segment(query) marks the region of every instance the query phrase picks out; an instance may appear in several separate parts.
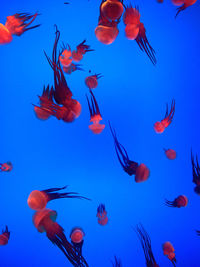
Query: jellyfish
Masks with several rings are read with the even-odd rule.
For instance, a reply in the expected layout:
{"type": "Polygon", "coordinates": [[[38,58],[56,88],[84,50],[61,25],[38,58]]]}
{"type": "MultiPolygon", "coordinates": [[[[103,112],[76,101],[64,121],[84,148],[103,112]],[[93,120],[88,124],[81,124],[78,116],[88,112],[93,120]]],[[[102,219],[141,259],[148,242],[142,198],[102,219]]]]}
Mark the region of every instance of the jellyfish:
{"type": "Polygon", "coordinates": [[[196,185],[194,189],[195,193],[198,193],[196,194],[200,195],[200,167],[198,162],[198,158],[196,155],[196,164],[192,153],[191,151],[191,155],[192,169],[193,179],[193,183],[196,185]]]}
{"type": "Polygon", "coordinates": [[[99,108],[98,104],[95,97],[93,93],[90,88],[91,100],[90,102],[86,94],[86,96],[88,104],[90,115],[90,121],[93,124],[89,125],[89,129],[95,134],[99,134],[104,130],[105,126],[105,124],[100,124],[100,122],[102,119],[102,117],[99,108]]]}
{"type": "Polygon", "coordinates": [[[41,25],[37,25],[30,27],[29,27],[36,18],[38,15],[38,13],[32,14],[34,15],[27,13],[16,13],[16,14],[9,16],[8,16],[6,21],[5,26],[12,35],[15,35],[20,36],[25,32],[31,29],[33,29],[38,27],[41,25]]]}
{"type": "Polygon", "coordinates": [[[102,0],[102,2],[100,8],[102,13],[107,19],[112,21],[117,20],[119,20],[121,17],[124,9],[123,4],[123,0],[102,0]]]}
{"type": "Polygon", "coordinates": [[[46,232],[47,238],[62,251],[67,258],[72,264],[74,266],[87,267],[88,265],[86,261],[83,257],[82,255],[77,256],[76,250],[74,246],[68,241],[64,233],[64,229],[56,222],[57,216],[57,212],[49,209],[43,209],[43,210],[35,212],[33,216],[33,223],[37,230],[41,233],[46,232]],[[81,258],[81,263],[80,261],[81,258]]]}
{"type": "Polygon", "coordinates": [[[151,241],[150,237],[144,228],[142,224],[136,226],[136,232],[141,243],[145,257],[146,262],[146,266],[149,267],[159,267],[159,266],[156,262],[155,257],[154,257],[151,245],[151,241]]]}
{"type": "Polygon", "coordinates": [[[130,176],[135,175],[135,180],[137,183],[146,181],[149,178],[150,172],[146,165],[142,163],[139,165],[138,163],[131,160],[130,160],[127,152],[123,145],[118,141],[117,136],[115,131],[112,127],[110,123],[109,122],[110,129],[114,140],[115,148],[116,153],[119,161],[124,171],[130,176]]]}
{"type": "Polygon", "coordinates": [[[72,53],[72,57],[73,61],[78,62],[82,60],[83,59],[83,55],[87,52],[94,51],[93,49],[90,49],[90,46],[85,44],[86,40],[84,40],[84,41],[80,43],[72,53]]]}
{"type": "Polygon", "coordinates": [[[114,257],[114,262],[112,262],[112,266],[115,267],[122,267],[121,260],[119,259],[115,256],[114,257]]]}
{"type": "Polygon", "coordinates": [[[81,261],[81,257],[80,256],[82,256],[82,249],[84,241],[83,239],[85,235],[85,234],[81,228],[77,227],[76,227],[72,229],[70,234],[71,242],[76,249],[76,253],[78,257],[80,257],[80,261],[81,261]]]}
{"type": "Polygon", "coordinates": [[[178,207],[176,208],[186,207],[188,203],[188,198],[186,196],[182,195],[179,196],[172,201],[170,201],[166,199],[165,201],[165,205],[169,207],[178,207]]]}
{"type": "Polygon", "coordinates": [[[96,217],[98,217],[98,223],[103,226],[107,224],[108,222],[107,211],[105,210],[105,206],[104,204],[100,204],[97,209],[97,213],[96,217]]]}
{"type": "Polygon", "coordinates": [[[4,163],[0,163],[0,172],[10,172],[13,168],[13,167],[12,163],[8,161],[9,162],[4,163]]]}
{"type": "Polygon", "coordinates": [[[63,70],[65,73],[70,75],[72,73],[78,70],[82,70],[80,71],[84,70],[82,69],[80,64],[76,64],[72,63],[68,66],[63,66],[63,70]]]}
{"type": "Polygon", "coordinates": [[[7,227],[6,225],[5,230],[6,231],[2,230],[2,234],[0,236],[0,245],[7,245],[8,243],[8,241],[10,237],[10,232],[8,230],[8,225],[7,227]]]}
{"type": "Polygon", "coordinates": [[[132,5],[130,5],[126,7],[123,17],[124,24],[126,25],[125,30],[125,34],[127,38],[127,39],[131,40],[135,40],[137,37],[139,33],[140,17],[139,9],[137,7],[133,8],[132,5]]]}
{"type": "Polygon", "coordinates": [[[176,151],[172,149],[164,149],[165,154],[168,159],[172,160],[176,159],[176,151]]]}
{"type": "Polygon", "coordinates": [[[96,74],[86,77],[85,82],[86,86],[90,89],[95,89],[98,85],[98,79],[102,77],[103,76],[99,73],[100,74],[96,74]]]}
{"type": "Polygon", "coordinates": [[[165,242],[162,247],[163,249],[164,256],[165,254],[172,263],[174,267],[175,266],[176,266],[175,262],[176,263],[175,253],[174,252],[175,250],[173,246],[170,242],[165,242]]]}
{"type": "Polygon", "coordinates": [[[72,54],[70,46],[67,44],[65,47],[64,45],[60,54],[59,59],[61,63],[62,66],[65,67],[69,67],[71,65],[72,61],[72,54]]]}
{"type": "Polygon", "coordinates": [[[163,120],[160,121],[162,122],[159,122],[159,121],[154,124],[154,129],[156,133],[163,133],[166,128],[170,125],[173,119],[175,111],[175,100],[172,100],[170,112],[168,115],[168,106],[167,104],[165,116],[163,120]]]}
{"type": "Polygon", "coordinates": [[[177,7],[177,12],[175,16],[175,19],[178,15],[178,14],[190,6],[194,5],[197,1],[198,0],[186,0],[180,1],[172,0],[172,1],[174,4],[180,6],[178,5],[182,5],[178,8],[177,7]]]}
{"type": "Polygon", "coordinates": [[[59,193],[58,191],[65,189],[67,186],[59,188],[52,188],[40,191],[39,190],[35,190],[31,192],[29,196],[27,201],[30,208],[34,210],[40,210],[44,209],[49,201],[62,198],[70,198],[85,199],[89,200],[88,198],[81,196],[78,195],[78,193],[74,192],[59,193]]]}
{"type": "Polygon", "coordinates": [[[8,29],[2,24],[0,22],[0,44],[6,44],[10,43],[13,39],[12,35],[8,29]]]}

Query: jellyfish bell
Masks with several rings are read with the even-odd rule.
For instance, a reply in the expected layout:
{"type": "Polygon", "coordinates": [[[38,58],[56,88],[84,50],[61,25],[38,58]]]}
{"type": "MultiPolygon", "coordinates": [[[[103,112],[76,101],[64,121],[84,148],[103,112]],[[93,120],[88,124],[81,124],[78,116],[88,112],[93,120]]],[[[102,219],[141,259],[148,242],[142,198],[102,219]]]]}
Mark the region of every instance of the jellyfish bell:
{"type": "Polygon", "coordinates": [[[98,224],[103,225],[101,226],[105,226],[108,222],[108,217],[106,217],[102,219],[98,219],[98,224]]]}
{"type": "Polygon", "coordinates": [[[150,173],[150,171],[145,164],[143,164],[143,163],[139,165],[136,170],[135,178],[135,182],[139,183],[142,182],[146,181],[149,177],[150,173]]]}
{"type": "Polygon", "coordinates": [[[188,203],[188,198],[186,196],[182,195],[181,195],[177,198],[176,198],[175,202],[176,200],[176,204],[178,208],[182,207],[186,207],[188,203]]]}
{"type": "Polygon", "coordinates": [[[123,17],[123,21],[125,25],[131,24],[138,25],[140,24],[140,15],[139,11],[135,8],[132,7],[132,6],[128,6],[130,7],[127,7],[124,13],[123,17]]]}
{"type": "Polygon", "coordinates": [[[168,150],[164,149],[166,156],[168,159],[172,160],[176,159],[176,151],[172,149],[166,149],[168,150]]]}
{"type": "Polygon", "coordinates": [[[72,53],[72,58],[74,62],[78,62],[82,60],[83,58],[83,54],[81,52],[74,50],[72,53]]]}
{"type": "Polygon", "coordinates": [[[0,45],[6,44],[10,43],[13,39],[12,35],[8,29],[2,24],[0,22],[0,45]]]}
{"type": "Polygon", "coordinates": [[[43,192],[38,190],[35,190],[31,192],[28,198],[27,202],[29,207],[34,210],[41,210],[45,208],[47,204],[48,200],[48,199],[47,195],[43,192]]]}
{"type": "Polygon", "coordinates": [[[165,129],[165,127],[162,122],[156,122],[154,125],[154,129],[156,133],[163,133],[165,129]]]}
{"type": "Polygon", "coordinates": [[[78,244],[82,242],[85,235],[85,234],[81,228],[77,227],[75,228],[73,228],[70,234],[71,241],[76,244],[78,244]]]}
{"type": "Polygon", "coordinates": [[[139,26],[135,24],[127,24],[125,28],[125,34],[127,39],[131,40],[135,40],[137,37],[139,33],[139,26]]]}
{"type": "Polygon", "coordinates": [[[119,31],[117,27],[118,26],[110,26],[98,25],[95,29],[95,34],[98,40],[99,41],[104,44],[107,45],[112,44],[114,42],[118,35],[119,31]]]}
{"type": "Polygon", "coordinates": [[[94,75],[86,77],[85,82],[86,86],[90,89],[95,89],[98,85],[98,83],[96,75],[94,75]]]}
{"type": "Polygon", "coordinates": [[[5,231],[2,231],[2,234],[0,236],[0,246],[7,245],[8,243],[8,241],[10,237],[10,232],[8,231],[8,227],[7,225],[5,231]]]}
{"type": "Polygon", "coordinates": [[[90,122],[94,123],[88,126],[91,131],[95,134],[99,134],[104,130],[105,126],[105,124],[100,124],[100,122],[102,119],[101,115],[97,114],[97,115],[92,116],[90,120],[90,122]]]}
{"type": "Polygon", "coordinates": [[[71,107],[73,114],[74,112],[75,118],[78,118],[79,117],[81,113],[82,107],[80,103],[81,102],[76,101],[78,100],[72,99],[71,102],[71,107]]]}
{"type": "Polygon", "coordinates": [[[37,228],[38,232],[42,233],[47,231],[52,224],[52,223],[56,222],[57,216],[57,212],[49,209],[42,209],[44,210],[37,211],[33,216],[33,223],[36,228],[37,228]]]}
{"type": "Polygon", "coordinates": [[[103,15],[108,19],[114,21],[112,20],[116,20],[120,19],[120,18],[122,14],[124,9],[123,5],[123,1],[119,0],[106,0],[108,1],[103,1],[100,8],[103,15]]]}

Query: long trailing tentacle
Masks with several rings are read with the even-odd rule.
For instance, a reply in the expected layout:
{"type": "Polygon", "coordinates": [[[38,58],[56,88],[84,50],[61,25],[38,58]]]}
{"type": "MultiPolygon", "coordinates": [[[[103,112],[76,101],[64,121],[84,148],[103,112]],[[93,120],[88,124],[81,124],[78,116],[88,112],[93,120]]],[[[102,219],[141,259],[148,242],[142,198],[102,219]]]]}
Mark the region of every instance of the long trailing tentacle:
{"type": "Polygon", "coordinates": [[[166,199],[165,200],[165,205],[169,207],[175,207],[175,205],[174,201],[170,201],[166,199]]]}
{"type": "Polygon", "coordinates": [[[186,9],[186,5],[184,3],[182,6],[177,8],[177,12],[175,16],[175,20],[177,18],[178,14],[186,9]]]}

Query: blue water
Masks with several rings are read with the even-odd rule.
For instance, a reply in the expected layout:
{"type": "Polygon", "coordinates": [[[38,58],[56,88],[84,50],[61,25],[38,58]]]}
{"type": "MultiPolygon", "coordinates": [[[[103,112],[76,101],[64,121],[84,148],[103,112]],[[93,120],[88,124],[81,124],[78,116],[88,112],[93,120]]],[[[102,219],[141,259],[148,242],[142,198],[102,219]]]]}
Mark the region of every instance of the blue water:
{"type": "Polygon", "coordinates": [[[27,206],[27,197],[32,190],[38,190],[69,185],[69,190],[78,192],[82,195],[91,198],[91,202],[84,200],[62,199],[49,202],[48,207],[58,212],[57,222],[64,228],[67,238],[74,226],[83,227],[85,234],[83,253],[90,267],[111,266],[111,261],[115,255],[120,258],[124,267],[145,266],[145,260],[141,245],[133,228],[141,221],[151,238],[153,252],[159,266],[172,266],[171,262],[163,255],[162,244],[168,240],[174,245],[178,266],[195,267],[200,266],[199,259],[200,240],[194,231],[200,228],[200,215],[199,211],[200,199],[193,189],[190,153],[191,149],[200,156],[199,125],[200,52],[199,48],[200,38],[200,6],[199,1],[174,19],[176,9],[169,0],[160,5],[154,0],[138,0],[136,4],[140,7],[141,19],[147,30],[147,36],[156,53],[158,63],[154,67],[144,52],[140,51],[135,41],[125,39],[123,22],[119,24],[120,33],[112,45],[106,46],[97,41],[94,31],[98,21],[100,1],[90,0],[70,1],[70,5],[64,5],[62,1],[16,1],[12,0],[1,5],[0,18],[1,23],[5,23],[7,16],[20,12],[40,12],[35,23],[43,24],[38,28],[27,32],[20,37],[15,37],[12,43],[0,47],[0,66],[1,88],[0,102],[1,120],[1,151],[0,162],[12,161],[14,169],[9,173],[1,173],[0,186],[0,197],[1,209],[0,228],[9,227],[11,234],[8,245],[0,248],[1,253],[0,267],[19,266],[33,267],[44,266],[71,266],[63,253],[48,240],[45,234],[38,233],[32,222],[33,211],[27,206]],[[62,34],[60,40],[71,45],[72,49],[86,38],[88,43],[95,51],[86,54],[82,62],[84,71],[78,71],[66,76],[67,82],[75,97],[82,105],[82,115],[73,123],[67,124],[53,117],[46,121],[39,121],[34,114],[32,104],[37,104],[44,85],[53,84],[53,73],[44,55],[43,49],[51,56],[55,35],[55,23],[62,34]],[[152,173],[146,182],[138,184],[122,170],[115,153],[113,140],[108,125],[109,119],[117,133],[118,139],[126,148],[131,159],[147,165],[152,173]],[[88,129],[89,121],[89,113],[85,95],[89,91],[83,82],[90,69],[94,73],[101,73],[104,77],[99,80],[99,86],[94,90],[106,127],[102,134],[96,136],[88,129]],[[176,109],[173,122],[162,135],[154,133],[153,124],[164,117],[167,104],[174,98],[176,102],[176,109]],[[181,209],[169,208],[164,205],[164,198],[171,200],[182,194],[189,198],[188,206],[181,209]],[[99,203],[104,203],[108,213],[109,223],[105,226],[101,226],[97,223],[96,210],[99,203]],[[162,148],[171,148],[177,150],[177,159],[171,161],[166,158],[162,148]]]}

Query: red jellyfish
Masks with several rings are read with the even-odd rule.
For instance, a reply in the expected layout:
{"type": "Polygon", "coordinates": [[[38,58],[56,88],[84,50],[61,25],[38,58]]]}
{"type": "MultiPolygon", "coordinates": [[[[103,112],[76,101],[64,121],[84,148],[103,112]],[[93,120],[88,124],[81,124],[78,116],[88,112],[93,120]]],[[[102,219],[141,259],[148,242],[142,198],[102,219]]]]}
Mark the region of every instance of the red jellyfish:
{"type": "Polygon", "coordinates": [[[80,257],[80,261],[81,263],[82,249],[84,241],[84,238],[85,234],[81,228],[77,227],[76,227],[72,229],[70,234],[71,242],[76,249],[77,256],[80,257]]]}
{"type": "Polygon", "coordinates": [[[74,72],[78,70],[82,70],[80,71],[84,70],[80,67],[82,65],[78,64],[71,63],[69,66],[63,66],[63,71],[67,74],[72,74],[70,73],[74,72]]]}
{"type": "Polygon", "coordinates": [[[195,186],[194,190],[196,194],[200,195],[200,167],[198,162],[198,158],[196,155],[196,163],[195,163],[194,157],[191,151],[191,158],[192,166],[193,182],[196,186],[195,186]]]}
{"type": "Polygon", "coordinates": [[[165,205],[169,207],[178,207],[176,208],[186,207],[188,203],[188,198],[186,196],[182,195],[179,196],[172,201],[170,201],[166,199],[165,201],[165,205]]]}
{"type": "Polygon", "coordinates": [[[140,19],[140,15],[139,11],[137,7],[133,8],[132,5],[130,5],[126,7],[125,10],[123,17],[124,24],[126,25],[125,30],[125,34],[127,38],[127,39],[131,40],[135,40],[137,38],[139,31],[140,19]]]}
{"type": "Polygon", "coordinates": [[[29,196],[27,201],[30,208],[34,210],[40,210],[44,209],[49,201],[62,198],[70,198],[85,199],[89,200],[88,198],[81,196],[78,195],[78,193],[74,192],[59,193],[58,191],[65,189],[67,186],[60,188],[52,188],[40,191],[39,190],[35,190],[31,192],[29,196]]]}
{"type": "Polygon", "coordinates": [[[59,59],[61,63],[62,66],[65,67],[69,67],[71,65],[72,61],[72,54],[70,46],[67,43],[67,45],[63,47],[62,52],[60,54],[59,59]]]}
{"type": "Polygon", "coordinates": [[[10,232],[8,231],[8,227],[7,225],[4,232],[2,229],[2,234],[0,236],[0,245],[7,245],[8,243],[8,241],[10,237],[10,232]]]}
{"type": "Polygon", "coordinates": [[[118,141],[116,133],[114,129],[112,128],[110,123],[109,122],[110,129],[114,140],[115,148],[116,153],[119,161],[124,171],[130,176],[135,175],[135,182],[139,183],[142,182],[146,181],[149,177],[150,173],[150,171],[145,164],[141,163],[140,166],[138,163],[131,160],[130,160],[127,152],[123,145],[118,141]]]}
{"type": "Polygon", "coordinates": [[[0,22],[0,44],[6,44],[10,43],[13,39],[12,35],[8,29],[2,24],[0,22]]]}
{"type": "Polygon", "coordinates": [[[10,172],[13,168],[13,166],[11,162],[7,162],[5,163],[0,163],[0,172],[10,172]]]}
{"type": "Polygon", "coordinates": [[[172,263],[174,267],[175,265],[176,267],[176,260],[174,251],[175,251],[174,247],[173,246],[170,242],[165,242],[162,247],[163,249],[164,256],[165,254],[172,263]]]}
{"type": "Polygon", "coordinates": [[[107,224],[108,222],[107,211],[105,210],[105,206],[104,204],[100,204],[97,209],[97,213],[96,217],[98,217],[98,223],[103,226],[107,224]]]}
{"type": "Polygon", "coordinates": [[[170,125],[174,116],[175,110],[175,100],[172,100],[171,109],[170,108],[170,113],[168,113],[168,106],[167,104],[165,116],[163,120],[160,121],[162,122],[156,122],[154,125],[154,129],[156,133],[163,133],[165,129],[166,128],[170,125]]]}
{"type": "Polygon", "coordinates": [[[112,21],[117,20],[119,20],[121,17],[124,9],[123,4],[123,0],[102,0],[102,2],[100,8],[102,13],[107,19],[112,21]]]}
{"type": "Polygon", "coordinates": [[[46,234],[49,240],[60,249],[72,264],[74,266],[87,267],[88,265],[86,261],[83,257],[82,255],[78,256],[77,255],[75,247],[68,241],[64,233],[64,229],[56,222],[57,214],[57,212],[49,209],[44,209],[40,211],[37,211],[33,216],[33,221],[34,225],[40,233],[46,232],[46,234]],[[81,264],[80,261],[80,257],[81,259],[81,264]]]}
{"type": "Polygon", "coordinates": [[[155,258],[153,254],[151,243],[151,241],[150,237],[144,228],[142,224],[136,226],[136,232],[141,243],[145,257],[146,262],[146,266],[149,267],[159,267],[159,266],[156,262],[155,258]]]}
{"type": "Polygon", "coordinates": [[[176,151],[172,149],[164,149],[165,154],[168,159],[172,160],[176,159],[176,151]]]}
{"type": "Polygon", "coordinates": [[[90,115],[90,122],[94,123],[90,125],[89,124],[89,129],[95,134],[99,134],[104,130],[105,126],[105,124],[100,124],[100,122],[102,119],[102,117],[99,108],[98,104],[94,95],[92,91],[90,89],[91,99],[91,103],[90,103],[88,98],[86,94],[86,96],[88,104],[90,115]]]}
{"type": "Polygon", "coordinates": [[[177,7],[177,12],[175,16],[175,19],[178,15],[178,14],[190,6],[191,6],[197,2],[197,0],[186,0],[180,1],[172,0],[172,3],[179,6],[180,5],[181,5],[178,9],[177,7]]]}
{"type": "Polygon", "coordinates": [[[102,75],[100,74],[96,74],[86,77],[85,82],[86,86],[90,89],[95,89],[98,85],[98,79],[102,77],[102,75]]]}
{"type": "Polygon", "coordinates": [[[5,26],[12,35],[14,35],[21,36],[24,32],[29,30],[32,29],[39,27],[41,25],[37,25],[30,27],[29,27],[36,18],[38,15],[38,13],[32,14],[34,15],[27,13],[17,13],[15,14],[7,17],[7,18],[5,26]]]}
{"type": "Polygon", "coordinates": [[[78,62],[82,60],[83,56],[86,52],[95,51],[92,49],[90,49],[90,46],[85,44],[86,40],[84,40],[84,41],[80,43],[72,53],[72,57],[73,61],[78,62]]]}

